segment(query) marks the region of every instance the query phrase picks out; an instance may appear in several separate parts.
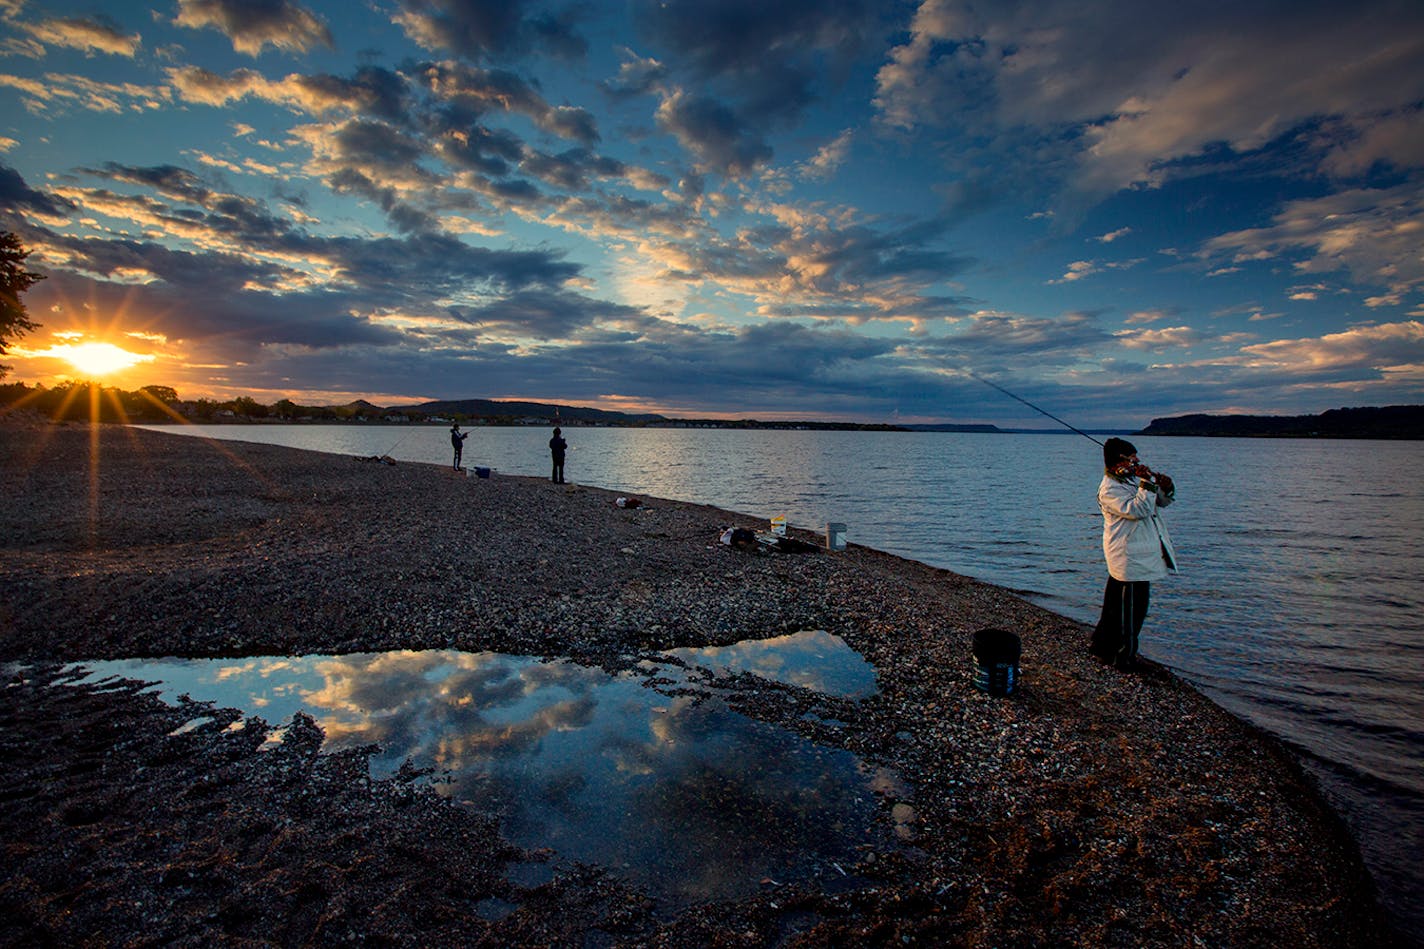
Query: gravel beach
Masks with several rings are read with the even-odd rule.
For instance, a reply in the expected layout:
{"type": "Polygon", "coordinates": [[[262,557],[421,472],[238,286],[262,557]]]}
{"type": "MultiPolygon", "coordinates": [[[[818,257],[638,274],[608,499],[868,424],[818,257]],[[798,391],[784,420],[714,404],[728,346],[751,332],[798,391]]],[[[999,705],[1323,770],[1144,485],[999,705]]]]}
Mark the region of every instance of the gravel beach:
{"type": "Polygon", "coordinates": [[[615,492],[519,477],[468,478],[439,465],[380,462],[135,429],[0,421],[0,660],[7,662],[0,739],[0,944],[246,944],[533,945],[964,945],[1377,946],[1391,943],[1356,847],[1286,749],[1220,709],[1158,665],[1121,674],[1090,659],[1084,625],[1041,609],[998,587],[855,545],[837,553],[732,549],[717,542],[724,527],[764,525],[737,513],[652,497],[635,510],[615,506],[615,492]],[[877,669],[879,693],[856,702],[740,675],[718,684],[735,710],[898,773],[903,785],[878,802],[891,833],[883,847],[864,849],[850,886],[767,882],[754,897],[668,910],[610,867],[571,866],[508,842],[496,817],[438,795],[414,772],[371,781],[366,750],[320,755],[321,730],[300,719],[276,748],[260,751],[268,726],[211,708],[212,726],[179,732],[195,715],[138,690],[66,683],[61,662],[132,657],[231,657],[445,649],[563,658],[616,672],[669,648],[717,646],[805,630],[838,635],[877,669]],[[1023,688],[1007,699],[975,691],[968,648],[973,631],[993,626],[1021,635],[1023,688]],[[516,871],[534,863],[556,868],[535,884],[516,871]]]}

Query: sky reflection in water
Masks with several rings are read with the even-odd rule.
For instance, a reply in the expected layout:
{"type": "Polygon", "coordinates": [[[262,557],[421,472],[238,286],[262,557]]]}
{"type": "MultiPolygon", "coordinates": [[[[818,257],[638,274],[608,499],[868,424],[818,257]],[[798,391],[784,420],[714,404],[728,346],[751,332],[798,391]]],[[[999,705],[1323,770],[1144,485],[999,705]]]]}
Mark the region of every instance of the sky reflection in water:
{"type": "MultiPolygon", "coordinates": [[[[372,760],[373,777],[388,777],[406,760],[444,772],[438,791],[500,816],[508,838],[526,847],[552,847],[561,857],[612,867],[673,904],[752,893],[766,876],[785,883],[853,862],[857,846],[888,832],[874,792],[896,786],[895,776],[864,765],[848,752],[817,746],[787,731],[732,712],[710,688],[675,697],[645,686],[650,675],[616,674],[571,664],[489,653],[408,651],[337,656],[227,660],[130,660],[84,663],[92,682],[112,675],[154,682],[169,701],[183,693],[280,723],[304,709],[327,731],[327,751],[374,743],[382,749],[372,760]]],[[[807,632],[717,649],[669,651],[680,661],[717,672],[747,672],[843,697],[860,698],[875,692],[874,670],[842,641],[823,632],[807,632]]],[[[671,664],[647,668],[684,690],[689,675],[671,664]]]]}

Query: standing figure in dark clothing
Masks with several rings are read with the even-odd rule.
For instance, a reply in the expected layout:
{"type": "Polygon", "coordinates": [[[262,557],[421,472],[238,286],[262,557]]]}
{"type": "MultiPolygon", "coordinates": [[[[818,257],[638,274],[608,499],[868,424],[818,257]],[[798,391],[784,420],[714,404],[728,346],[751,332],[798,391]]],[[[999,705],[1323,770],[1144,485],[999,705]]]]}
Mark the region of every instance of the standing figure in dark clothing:
{"type": "Polygon", "coordinates": [[[454,423],[450,429],[451,440],[454,452],[453,467],[456,471],[461,470],[461,460],[464,440],[468,437],[468,433],[461,433],[458,423],[454,423]]]}
{"type": "Polygon", "coordinates": [[[561,428],[555,427],[549,443],[552,460],[552,467],[551,482],[564,485],[564,467],[567,444],[561,435],[561,428]]]}

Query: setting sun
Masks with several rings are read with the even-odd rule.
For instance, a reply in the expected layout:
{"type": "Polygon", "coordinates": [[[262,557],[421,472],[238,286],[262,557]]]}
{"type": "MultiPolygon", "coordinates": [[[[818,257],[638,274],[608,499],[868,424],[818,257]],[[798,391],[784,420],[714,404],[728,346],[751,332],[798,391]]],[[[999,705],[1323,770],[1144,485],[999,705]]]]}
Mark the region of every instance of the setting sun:
{"type": "Polygon", "coordinates": [[[130,352],[110,343],[100,342],[86,342],[84,343],[53,347],[51,353],[67,361],[82,373],[91,376],[104,375],[128,368],[140,362],[152,361],[155,357],[130,352]]]}

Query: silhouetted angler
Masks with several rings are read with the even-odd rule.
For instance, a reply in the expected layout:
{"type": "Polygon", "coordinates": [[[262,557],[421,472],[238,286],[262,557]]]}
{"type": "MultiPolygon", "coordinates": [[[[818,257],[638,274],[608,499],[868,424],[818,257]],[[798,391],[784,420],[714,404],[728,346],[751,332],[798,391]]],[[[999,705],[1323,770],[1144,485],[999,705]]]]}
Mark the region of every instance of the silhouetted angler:
{"type": "Polygon", "coordinates": [[[558,484],[565,484],[564,473],[565,455],[567,444],[561,435],[561,428],[555,427],[549,443],[552,460],[552,466],[551,481],[558,484]]]}
{"type": "Polygon", "coordinates": [[[461,433],[458,423],[455,423],[450,430],[452,444],[454,452],[453,467],[456,471],[461,470],[461,460],[464,440],[468,437],[468,433],[461,433]]]}

